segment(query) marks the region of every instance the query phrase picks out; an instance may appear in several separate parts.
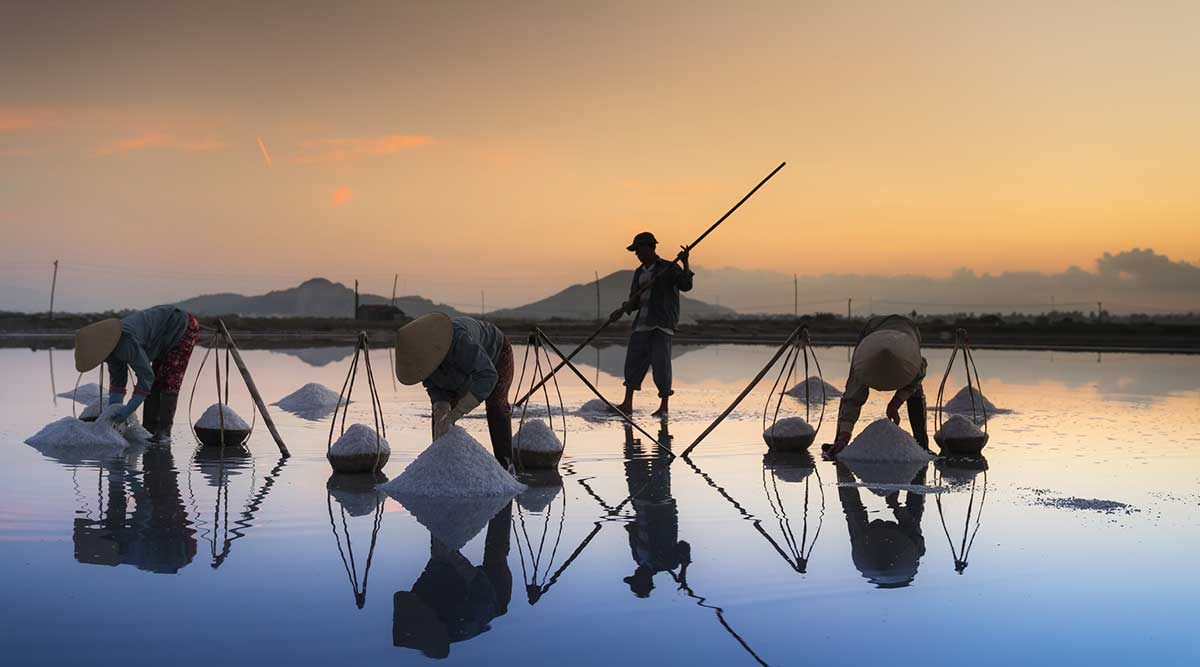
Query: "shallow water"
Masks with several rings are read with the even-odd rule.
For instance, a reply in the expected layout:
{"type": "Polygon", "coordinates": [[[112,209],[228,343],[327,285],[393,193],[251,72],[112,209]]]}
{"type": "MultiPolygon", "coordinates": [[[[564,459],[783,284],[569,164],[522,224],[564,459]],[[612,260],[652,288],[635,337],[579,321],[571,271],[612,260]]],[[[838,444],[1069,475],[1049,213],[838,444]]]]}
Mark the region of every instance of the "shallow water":
{"type": "MultiPolygon", "coordinates": [[[[798,664],[830,659],[910,661],[922,664],[1094,663],[1195,664],[1200,645],[1192,626],[1200,607],[1192,575],[1200,534],[1200,356],[978,351],[984,394],[1012,412],[990,420],[985,472],[938,461],[901,486],[873,489],[833,463],[763,454],[761,413],[773,375],[687,459],[670,464],[648,437],[615,421],[569,416],[561,480],[545,479],[490,521],[464,511],[440,519],[476,535],[456,552],[438,540],[397,502],[377,496],[366,482],[333,477],[324,456],[330,419],[309,420],[272,409],[292,457],[283,462],[260,421],[244,453],[198,449],[187,431],[187,395],[201,357],[193,358],[173,444],[132,448],[121,458],[95,461],[48,457],[22,442],[48,422],[72,413],[72,401],[53,397],[75,384],[70,351],[0,350],[0,439],[8,453],[0,474],[0,564],[5,589],[0,634],[6,664],[190,664],[272,662],[302,664],[420,663],[439,656],[460,664],[525,662],[616,663],[798,664]]],[[[667,426],[649,418],[654,392],[639,393],[636,421],[653,436],[682,452],[774,352],[762,346],[678,347],[675,356],[676,394],[667,426]]],[[[351,356],[347,349],[249,352],[244,355],[268,403],[313,380],[340,389],[351,356]]],[[[391,382],[386,352],[373,357],[392,455],[384,472],[393,477],[428,444],[428,404],[420,390],[391,382]]],[[[623,348],[582,352],[582,371],[616,401],[623,348]]],[[[825,378],[841,388],[847,366],[846,348],[820,348],[825,378]]],[[[576,378],[564,375],[561,390],[568,412],[592,397],[576,378]]],[[[933,350],[926,390],[933,401],[949,353],[933,350]]],[[[215,399],[210,364],[197,391],[193,419],[215,399]]],[[[349,421],[372,421],[370,401],[355,400],[349,421]]],[[[886,400],[873,395],[859,427],[881,414],[886,400]]],[[[232,405],[249,417],[249,399],[235,382],[232,405]]],[[[785,397],[780,417],[803,415],[804,404],[785,397]]],[[[830,438],[836,403],[831,401],[817,442],[830,438]]],[[[466,428],[486,443],[485,421],[468,418],[466,428]]],[[[361,375],[354,397],[368,396],[361,375]]]]}

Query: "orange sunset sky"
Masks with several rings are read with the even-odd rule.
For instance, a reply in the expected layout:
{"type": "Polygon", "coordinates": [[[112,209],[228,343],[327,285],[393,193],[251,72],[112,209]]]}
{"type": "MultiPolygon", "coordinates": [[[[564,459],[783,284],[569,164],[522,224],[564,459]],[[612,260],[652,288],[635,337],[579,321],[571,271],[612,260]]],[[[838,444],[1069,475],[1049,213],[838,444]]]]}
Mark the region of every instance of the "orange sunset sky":
{"type": "Polygon", "coordinates": [[[650,228],[670,249],[691,240],[782,160],[789,165],[694,253],[696,265],[796,272],[950,274],[954,269],[1060,271],[1074,264],[1089,270],[1102,252],[1142,247],[1194,264],[1200,257],[1200,4],[1193,2],[1017,2],[673,3],[642,2],[420,3],[3,3],[0,15],[0,301],[46,290],[51,260],[61,259],[64,307],[138,306],[215,291],[262,292],[319,275],[387,294],[398,271],[404,292],[473,305],[486,287],[490,306],[512,306],[632,264],[624,247],[635,232],[650,228]]]}

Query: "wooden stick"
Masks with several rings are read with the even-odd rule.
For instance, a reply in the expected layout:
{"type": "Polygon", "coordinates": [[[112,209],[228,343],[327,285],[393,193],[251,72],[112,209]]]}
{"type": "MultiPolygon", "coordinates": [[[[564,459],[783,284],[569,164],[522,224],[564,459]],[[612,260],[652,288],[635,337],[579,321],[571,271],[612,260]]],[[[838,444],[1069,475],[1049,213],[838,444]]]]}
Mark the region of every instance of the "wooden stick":
{"type": "MultiPolygon", "coordinates": [[[[605,329],[618,320],[610,318],[606,321],[582,342],[541,380],[513,404],[518,407],[524,403],[551,377],[601,334],[605,329]]],[[[714,223],[692,243],[679,253],[675,260],[677,262],[681,260],[685,253],[689,252],[701,242],[764,185],[769,180],[785,166],[787,162],[782,162],[729,210],[714,223]]],[[[649,281],[630,297],[637,298],[650,289],[662,274],[658,273],[649,281]]]]}
{"type": "Polygon", "coordinates": [[[233,358],[234,362],[243,378],[249,392],[283,457],[288,458],[290,454],[279,433],[253,380],[251,375],[242,358],[238,349],[222,319],[217,321],[223,337],[233,358]]]}
{"type": "Polygon", "coordinates": [[[748,394],[752,391],[799,335],[803,327],[795,329],[771,359],[762,369],[724,412],[700,434],[692,444],[682,452],[681,456],[686,458],[691,451],[733,411],[748,394]]]}

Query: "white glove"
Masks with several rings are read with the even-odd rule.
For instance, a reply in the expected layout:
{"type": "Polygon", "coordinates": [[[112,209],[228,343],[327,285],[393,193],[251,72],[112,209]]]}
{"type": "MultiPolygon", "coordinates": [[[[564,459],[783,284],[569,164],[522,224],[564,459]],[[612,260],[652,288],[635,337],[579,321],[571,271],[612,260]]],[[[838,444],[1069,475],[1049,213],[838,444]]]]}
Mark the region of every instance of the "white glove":
{"type": "Polygon", "coordinates": [[[480,404],[481,401],[468,392],[467,394],[462,397],[454,407],[449,409],[439,420],[435,421],[434,430],[434,438],[436,439],[446,434],[456,422],[480,404]]]}

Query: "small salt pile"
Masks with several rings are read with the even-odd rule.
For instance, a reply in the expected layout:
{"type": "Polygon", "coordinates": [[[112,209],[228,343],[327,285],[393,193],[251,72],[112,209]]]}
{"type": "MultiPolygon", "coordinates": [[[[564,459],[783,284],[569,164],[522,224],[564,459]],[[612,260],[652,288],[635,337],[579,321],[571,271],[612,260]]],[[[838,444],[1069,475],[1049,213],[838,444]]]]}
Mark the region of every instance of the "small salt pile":
{"type": "Polygon", "coordinates": [[[409,496],[445,498],[503,497],[509,499],[525,490],[526,486],[519,482],[499,464],[493,454],[485,449],[478,441],[460,427],[455,426],[447,433],[436,440],[410,463],[400,475],[380,487],[385,492],[398,499],[409,496]]]}
{"type": "Polygon", "coordinates": [[[220,430],[223,422],[225,431],[246,431],[250,429],[249,424],[236,413],[230,406],[217,403],[207,408],[194,426],[198,429],[220,430]]]}
{"type": "Polygon", "coordinates": [[[832,385],[823,381],[819,376],[812,376],[797,384],[785,393],[790,396],[811,403],[818,403],[825,400],[842,396],[842,392],[832,385]]]}
{"type": "Polygon", "coordinates": [[[764,431],[764,437],[771,438],[797,438],[810,436],[815,433],[815,429],[801,417],[790,417],[778,420],[764,431]]]}
{"type": "Polygon", "coordinates": [[[524,422],[513,441],[514,448],[524,451],[539,452],[560,452],[563,448],[563,444],[553,429],[544,421],[540,419],[535,419],[524,422]]]}
{"type": "Polygon", "coordinates": [[[390,447],[385,438],[377,437],[377,431],[372,427],[365,424],[357,423],[350,426],[331,446],[330,454],[334,456],[356,456],[366,454],[386,453],[390,454],[390,447]]]}
{"type": "Polygon", "coordinates": [[[72,399],[78,402],[86,404],[95,403],[108,396],[103,396],[98,383],[87,383],[68,391],[57,394],[57,397],[72,399]]]}
{"type": "Polygon", "coordinates": [[[309,383],[273,404],[286,411],[308,419],[321,419],[330,414],[339,407],[339,394],[319,383],[309,383]]]}
{"type": "Polygon", "coordinates": [[[886,418],[880,418],[865,428],[838,456],[838,460],[873,462],[926,462],[934,458],[932,454],[919,446],[910,435],[886,418]]]}
{"type": "Polygon", "coordinates": [[[610,414],[611,411],[607,404],[601,399],[598,398],[587,401],[581,405],[577,412],[583,414],[595,414],[597,415],[610,414]]]}
{"type": "Polygon", "coordinates": [[[981,393],[977,388],[964,386],[948,401],[943,405],[943,410],[948,413],[972,415],[972,395],[974,399],[974,414],[981,419],[985,410],[988,415],[1006,413],[1011,411],[998,408],[981,393]]]}
{"type": "Polygon", "coordinates": [[[984,436],[984,431],[975,425],[971,420],[964,416],[955,414],[945,421],[942,426],[935,435],[935,439],[939,441],[944,438],[953,440],[976,439],[984,436]]]}
{"type": "Polygon", "coordinates": [[[129,443],[112,421],[112,412],[122,406],[112,406],[107,409],[93,422],[85,422],[73,417],[65,417],[48,425],[24,442],[38,449],[83,449],[94,450],[98,453],[120,453],[129,443]]]}

